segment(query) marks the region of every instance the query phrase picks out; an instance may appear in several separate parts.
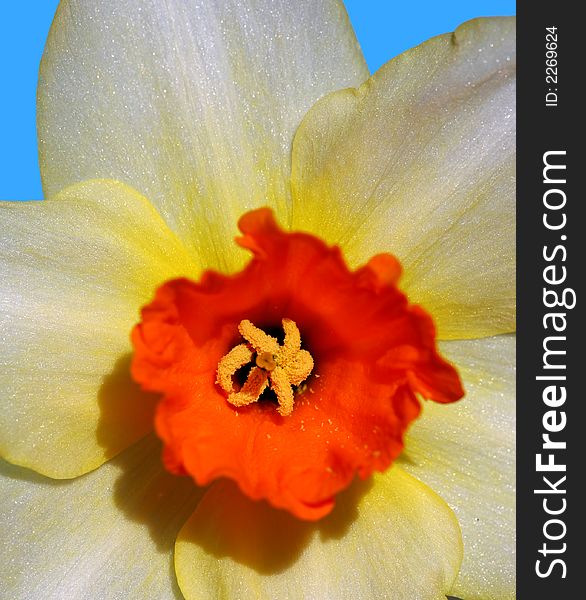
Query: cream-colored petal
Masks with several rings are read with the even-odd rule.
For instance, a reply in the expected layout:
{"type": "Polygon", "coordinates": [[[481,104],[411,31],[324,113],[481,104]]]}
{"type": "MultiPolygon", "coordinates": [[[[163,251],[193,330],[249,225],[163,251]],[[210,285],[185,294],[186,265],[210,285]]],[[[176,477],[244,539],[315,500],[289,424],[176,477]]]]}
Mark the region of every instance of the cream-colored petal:
{"type": "Polygon", "coordinates": [[[515,598],[515,336],[500,336],[481,340],[441,343],[441,353],[458,367],[463,378],[466,396],[462,401],[449,405],[426,403],[422,415],[415,423],[407,436],[406,449],[401,459],[401,466],[440,494],[454,510],[462,528],[464,543],[464,559],[459,579],[452,593],[466,600],[511,600],[515,598]]]}
{"type": "Polygon", "coordinates": [[[0,539],[0,578],[3,598],[14,600],[109,600],[121,599],[178,600],[182,598],[176,584],[172,563],[173,545],[178,531],[195,507],[202,492],[190,479],[173,476],[164,471],[159,458],[161,444],[149,436],[97,471],[71,481],[54,481],[0,461],[0,521],[2,532],[0,539]]]}
{"type": "Polygon", "coordinates": [[[52,200],[40,202],[0,202],[0,384],[2,408],[0,412],[0,454],[8,460],[56,478],[73,477],[94,468],[152,429],[153,398],[141,393],[129,377],[130,331],[139,318],[139,307],[151,300],[157,286],[168,278],[197,273],[197,266],[148,201],[126,186],[113,181],[94,181],[68,188],[52,200]]]}
{"type": "Polygon", "coordinates": [[[89,178],[106,177],[127,182],[154,202],[170,227],[206,253],[208,267],[231,267],[238,256],[234,250],[225,251],[225,243],[236,235],[236,219],[248,209],[267,204],[277,208],[281,219],[287,222],[290,207],[289,186],[291,142],[302,117],[318,98],[336,89],[359,85],[369,74],[341,0],[283,0],[117,0],[62,0],[50,33],[41,67],[38,103],[41,171],[46,195],[54,194],[68,184],[89,178]]]}
{"type": "Polygon", "coordinates": [[[303,121],[295,137],[293,153],[293,227],[310,230],[341,246],[352,264],[364,263],[375,253],[392,252],[404,265],[402,285],[412,300],[430,309],[438,324],[441,337],[464,338],[514,331],[514,240],[515,218],[514,162],[515,142],[515,20],[507,18],[472,20],[458,28],[455,33],[436,37],[387,63],[359,89],[336,92],[316,104],[303,121]]]}
{"type": "Polygon", "coordinates": [[[285,512],[276,510],[261,502],[253,502],[242,496],[232,483],[222,482],[211,488],[178,536],[175,551],[175,564],[178,581],[186,600],[234,600],[244,598],[274,600],[287,599],[306,600],[321,599],[350,600],[374,598],[384,600],[444,600],[457,573],[461,558],[461,541],[459,527],[452,513],[440,498],[428,488],[395,466],[385,474],[364,482],[358,482],[337,498],[337,505],[333,513],[318,523],[303,522],[285,512]]]}

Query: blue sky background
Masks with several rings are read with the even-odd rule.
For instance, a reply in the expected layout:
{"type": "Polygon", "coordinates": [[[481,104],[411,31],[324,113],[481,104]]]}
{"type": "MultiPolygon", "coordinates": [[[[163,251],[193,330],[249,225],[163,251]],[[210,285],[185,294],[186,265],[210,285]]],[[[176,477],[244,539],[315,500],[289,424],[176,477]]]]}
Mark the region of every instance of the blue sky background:
{"type": "MultiPolygon", "coordinates": [[[[23,0],[19,2],[4,2],[0,25],[0,199],[40,199],[42,195],[37,157],[35,119],[35,102],[37,71],[44,43],[59,0],[23,0]]],[[[431,0],[412,0],[405,2],[390,0],[345,0],[347,8],[370,69],[374,71],[395,55],[435,35],[451,31],[461,23],[477,16],[515,15],[515,2],[511,0],[449,0],[442,2],[431,0]]]]}

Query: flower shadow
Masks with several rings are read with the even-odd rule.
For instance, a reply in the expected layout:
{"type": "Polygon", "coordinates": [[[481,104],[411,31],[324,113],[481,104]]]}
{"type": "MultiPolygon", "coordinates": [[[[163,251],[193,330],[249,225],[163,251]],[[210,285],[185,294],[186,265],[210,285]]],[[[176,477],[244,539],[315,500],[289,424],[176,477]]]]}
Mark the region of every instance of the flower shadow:
{"type": "Polygon", "coordinates": [[[100,411],[100,417],[96,431],[97,441],[104,448],[105,456],[109,458],[115,456],[122,450],[142,438],[153,430],[154,414],[159,397],[155,394],[145,393],[131,377],[130,370],[132,354],[129,352],[117,360],[110,374],[105,377],[98,393],[98,403],[100,411]]]}
{"type": "Polygon", "coordinates": [[[168,552],[172,550],[174,539],[169,533],[171,522],[179,528],[193,511],[203,493],[188,477],[176,477],[165,470],[161,460],[162,444],[153,432],[154,414],[160,395],[144,392],[132,378],[130,372],[132,356],[129,352],[117,361],[111,373],[105,377],[98,394],[98,401],[101,413],[96,433],[99,444],[104,447],[106,456],[115,456],[110,463],[119,469],[120,474],[115,483],[113,492],[116,505],[132,520],[146,525],[151,538],[160,552],[168,552]]]}
{"type": "Polygon", "coordinates": [[[373,484],[372,478],[365,481],[357,480],[346,490],[337,496],[336,505],[331,514],[317,522],[302,521],[285,511],[273,508],[264,501],[254,501],[245,497],[231,481],[220,481],[211,488],[182,532],[182,541],[199,546],[207,554],[219,559],[226,558],[252,569],[262,575],[273,575],[284,571],[293,565],[316,536],[323,542],[341,539],[346,535],[351,525],[357,519],[359,500],[369,491],[373,484]]]}
{"type": "Polygon", "coordinates": [[[150,434],[111,461],[121,471],[113,486],[114,500],[118,509],[129,519],[144,526],[156,548],[157,552],[168,555],[169,578],[173,586],[173,597],[179,600],[183,598],[176,581],[173,559],[173,549],[175,540],[181,528],[195,509],[205,490],[196,486],[189,478],[173,476],[165,470],[160,460],[161,444],[154,434],[150,434]]]}
{"type": "Polygon", "coordinates": [[[142,391],[129,374],[132,355],[128,353],[117,361],[110,374],[105,377],[98,394],[100,417],[96,432],[98,442],[104,449],[105,457],[113,457],[110,463],[120,471],[112,489],[115,505],[126,518],[144,526],[158,553],[168,555],[169,579],[172,583],[171,596],[179,600],[183,598],[176,581],[173,559],[173,546],[179,530],[195,509],[204,491],[187,478],[173,476],[163,468],[161,460],[161,444],[153,432],[154,415],[159,396],[142,391]]]}
{"type": "Polygon", "coordinates": [[[57,488],[64,488],[70,485],[72,480],[63,479],[59,480],[49,478],[27,468],[12,464],[0,458],[0,476],[29,484],[33,484],[37,486],[41,486],[57,488]]]}

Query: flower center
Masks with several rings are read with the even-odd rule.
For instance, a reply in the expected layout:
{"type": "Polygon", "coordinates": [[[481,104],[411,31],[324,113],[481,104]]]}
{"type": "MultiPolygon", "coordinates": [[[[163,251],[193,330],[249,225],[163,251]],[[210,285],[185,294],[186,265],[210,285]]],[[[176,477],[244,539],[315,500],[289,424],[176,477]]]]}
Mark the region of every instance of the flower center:
{"type": "Polygon", "coordinates": [[[257,366],[267,371],[273,371],[277,365],[276,360],[276,356],[268,352],[263,352],[260,354],[258,354],[255,361],[257,366]]]}
{"type": "Polygon", "coordinates": [[[301,336],[296,324],[292,319],[284,318],[282,324],[285,335],[283,345],[279,344],[277,339],[269,335],[246,320],[242,320],[238,327],[239,332],[246,342],[236,346],[219,361],[216,381],[228,395],[227,400],[233,405],[239,407],[256,402],[267,387],[273,390],[276,395],[279,406],[277,410],[283,417],[292,414],[294,399],[293,386],[298,386],[308,377],[314,366],[313,358],[307,350],[301,349],[301,336]],[[244,384],[237,390],[233,378],[237,370],[249,364],[253,365],[244,384]]]}

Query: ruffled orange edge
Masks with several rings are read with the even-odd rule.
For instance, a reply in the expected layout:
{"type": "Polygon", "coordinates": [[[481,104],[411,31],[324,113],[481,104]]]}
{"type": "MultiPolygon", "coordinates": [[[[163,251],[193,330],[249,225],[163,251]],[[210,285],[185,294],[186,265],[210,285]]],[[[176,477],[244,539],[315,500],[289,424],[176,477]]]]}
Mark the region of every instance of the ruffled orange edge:
{"type": "Polygon", "coordinates": [[[348,269],[337,247],[329,247],[310,234],[284,232],[277,226],[270,209],[260,209],[244,215],[238,224],[243,234],[237,243],[253,252],[253,258],[241,272],[230,276],[209,271],[197,283],[180,278],[161,285],[154,300],[142,310],[142,322],[131,332],[135,351],[131,374],[147,390],[164,394],[156,415],[156,429],[165,444],[164,463],[171,472],[191,475],[200,486],[224,476],[235,480],[243,492],[253,499],[265,499],[305,520],[317,520],[332,510],[335,494],[349,485],[356,473],[364,479],[374,471],[384,471],[402,450],[404,431],[421,410],[416,394],[438,402],[453,402],[464,395],[457,371],[439,356],[435,347],[435,329],[431,318],[421,308],[409,305],[405,296],[396,287],[402,270],[397,260],[388,254],[377,255],[356,272],[348,269]],[[226,394],[216,383],[216,368],[221,358],[240,341],[237,326],[245,318],[264,329],[278,327],[284,317],[295,320],[301,332],[303,347],[310,351],[315,361],[314,372],[297,393],[292,414],[283,418],[270,400],[237,408],[226,401],[226,394]]]}

